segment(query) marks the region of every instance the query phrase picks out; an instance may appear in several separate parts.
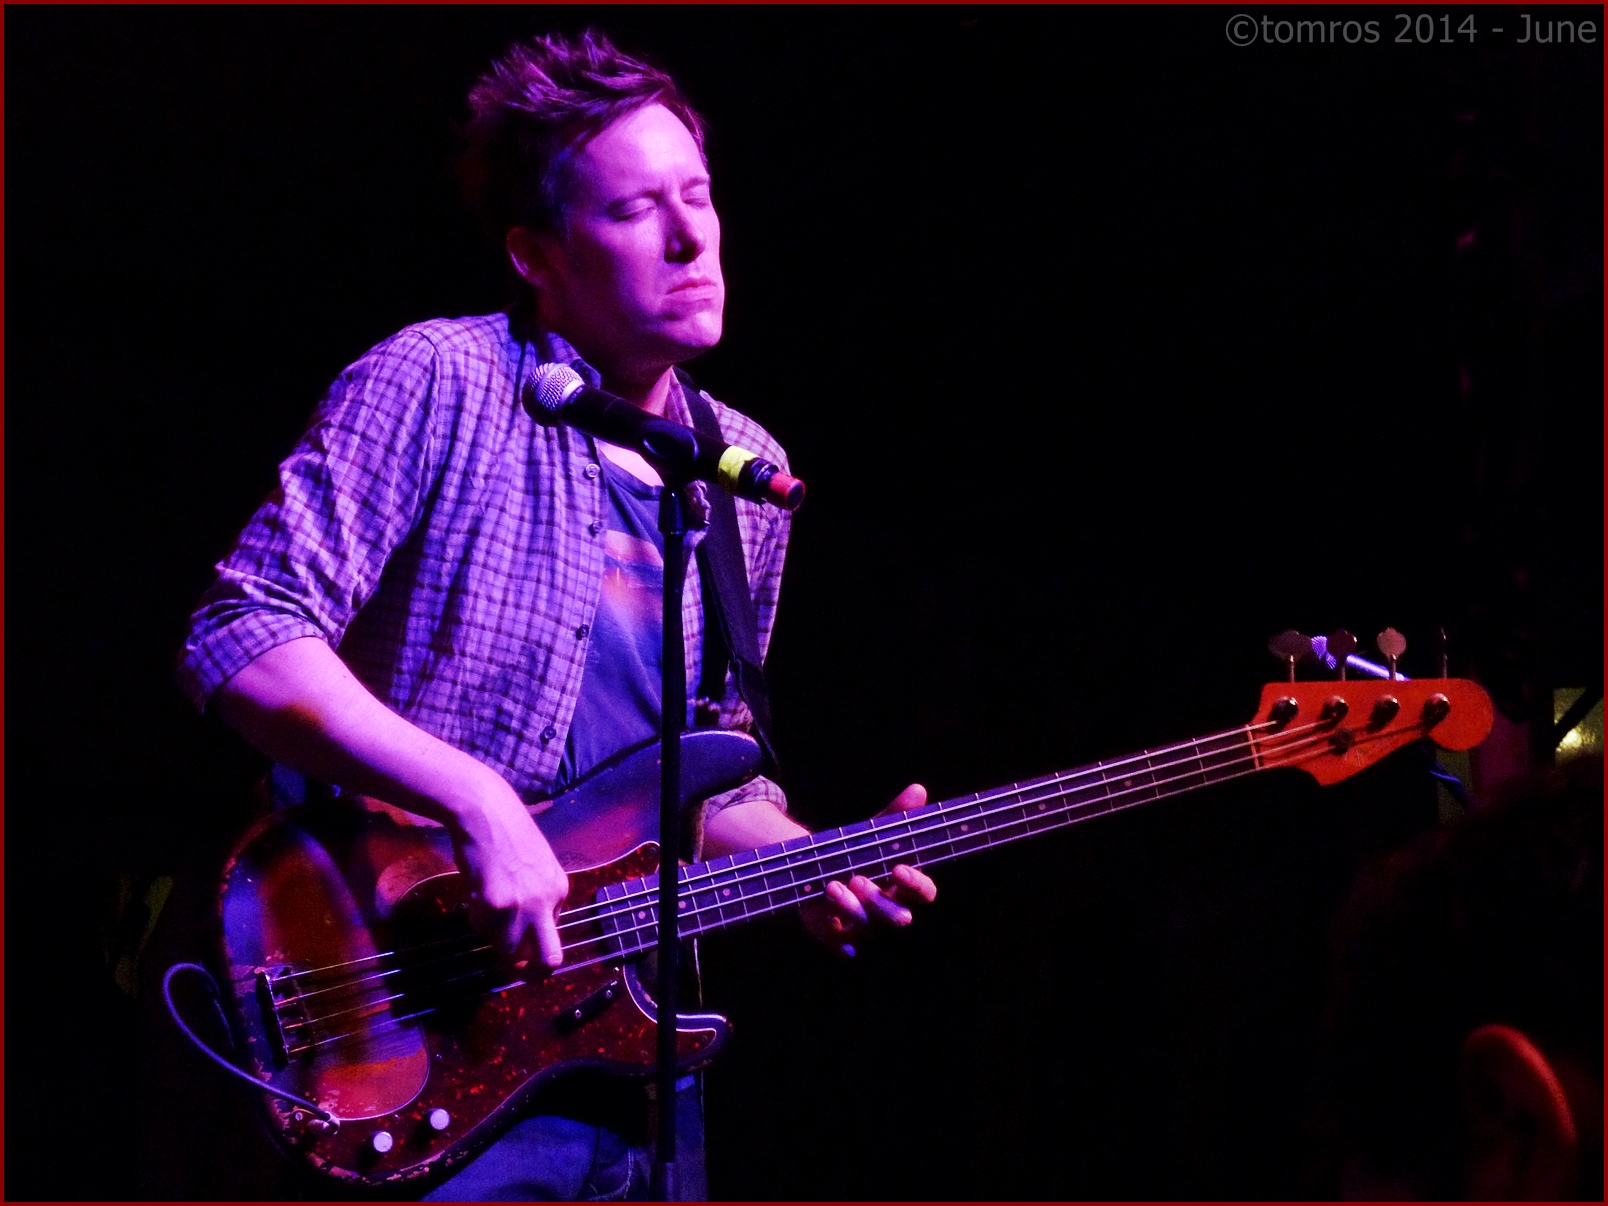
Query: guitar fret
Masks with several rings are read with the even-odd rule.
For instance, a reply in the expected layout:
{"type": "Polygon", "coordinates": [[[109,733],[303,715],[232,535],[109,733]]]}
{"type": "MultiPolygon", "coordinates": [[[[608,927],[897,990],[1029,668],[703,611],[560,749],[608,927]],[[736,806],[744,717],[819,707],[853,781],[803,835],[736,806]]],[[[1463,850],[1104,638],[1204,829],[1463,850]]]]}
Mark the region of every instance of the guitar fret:
{"type": "Polygon", "coordinates": [[[1202,743],[1197,741],[1194,745],[1193,751],[1198,771],[1191,774],[1187,782],[1190,789],[1205,787],[1210,783],[1206,770],[1202,747],[1202,743]]]}
{"type": "Polygon", "coordinates": [[[1027,829],[1029,833],[1045,832],[1059,827],[1059,819],[1052,810],[1058,803],[1041,797],[1037,797],[1023,802],[1027,829]]]}
{"type": "Polygon", "coordinates": [[[975,851],[987,848],[983,814],[984,810],[980,793],[971,796],[958,808],[952,810],[947,829],[952,858],[975,851]]]}
{"type": "Polygon", "coordinates": [[[1244,733],[1240,732],[1202,739],[1197,745],[1203,750],[1203,762],[1207,762],[1206,778],[1208,783],[1215,783],[1237,775],[1246,755],[1249,740],[1244,733]]]}
{"type": "Polygon", "coordinates": [[[701,882],[683,889],[678,920],[678,932],[691,933],[699,922],[706,920],[716,926],[741,919],[740,909],[734,910],[731,903],[734,898],[730,887],[732,859],[727,855],[704,865],[712,871],[701,882]]]}
{"type": "Polygon", "coordinates": [[[825,881],[815,868],[814,853],[816,849],[816,835],[812,835],[798,853],[788,859],[788,880],[787,889],[775,907],[804,901],[813,891],[818,892],[825,881]]]}
{"type": "MultiPolygon", "coordinates": [[[[638,909],[624,910],[622,906],[626,897],[634,894],[631,890],[638,884],[648,886],[641,881],[605,885],[597,896],[603,906],[600,927],[604,936],[600,942],[608,957],[624,957],[644,949],[633,930],[642,923],[638,917],[638,909]]],[[[653,919],[656,925],[656,909],[653,919]]]]}
{"type": "MultiPolygon", "coordinates": [[[[719,858],[685,869],[691,885],[683,893],[681,930],[691,936],[792,906],[822,892],[828,879],[845,882],[855,874],[885,878],[897,863],[935,864],[1069,825],[1081,820],[1190,791],[1246,773],[1250,750],[1250,731],[1240,728],[1186,743],[973,794],[719,858]]],[[[655,919],[651,902],[631,911],[607,939],[625,955],[653,944],[655,919]]],[[[633,893],[652,893],[657,876],[634,881],[633,893]]]]}
{"type": "Polygon", "coordinates": [[[713,924],[720,925],[745,919],[749,914],[746,898],[739,883],[741,862],[736,854],[725,855],[726,869],[719,877],[715,886],[719,894],[720,904],[713,924]]]}
{"type": "Polygon", "coordinates": [[[1102,777],[1107,788],[1106,797],[1110,806],[1108,811],[1115,811],[1157,798],[1148,754],[1143,754],[1138,757],[1115,765],[1109,773],[1102,767],[1102,777]],[[1142,760],[1144,766],[1133,765],[1142,760]]]}
{"type": "Polygon", "coordinates": [[[913,826],[908,814],[900,814],[872,820],[871,838],[877,857],[872,869],[860,872],[875,878],[880,875],[889,875],[896,864],[913,862],[916,851],[913,826]]]}

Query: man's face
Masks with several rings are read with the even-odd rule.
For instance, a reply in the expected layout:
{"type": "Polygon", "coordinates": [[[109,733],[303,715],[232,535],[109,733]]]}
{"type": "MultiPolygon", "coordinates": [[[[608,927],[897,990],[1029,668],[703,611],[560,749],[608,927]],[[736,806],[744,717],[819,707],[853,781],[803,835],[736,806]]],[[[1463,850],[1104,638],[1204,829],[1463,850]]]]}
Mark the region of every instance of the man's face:
{"type": "Polygon", "coordinates": [[[681,121],[661,105],[650,105],[616,121],[589,142],[573,160],[567,232],[535,236],[540,250],[536,271],[524,273],[537,287],[542,320],[607,375],[644,380],[717,344],[722,331],[724,288],[719,257],[720,225],[711,199],[708,173],[693,138],[681,121]]]}

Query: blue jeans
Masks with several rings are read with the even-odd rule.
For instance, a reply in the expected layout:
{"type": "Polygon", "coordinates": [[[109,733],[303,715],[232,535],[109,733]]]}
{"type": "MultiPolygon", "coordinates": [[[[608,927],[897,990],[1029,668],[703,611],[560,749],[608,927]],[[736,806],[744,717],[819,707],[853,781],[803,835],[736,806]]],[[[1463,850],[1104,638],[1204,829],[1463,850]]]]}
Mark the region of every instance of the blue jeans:
{"type": "MultiPolygon", "coordinates": [[[[653,1160],[652,1135],[643,1121],[627,1118],[612,1126],[606,1121],[583,1121],[555,1114],[538,1114],[519,1123],[470,1163],[421,1199],[427,1201],[606,1201],[647,1199],[653,1160]]],[[[688,1076],[679,1081],[675,1102],[677,1141],[677,1200],[706,1201],[701,1102],[696,1078],[688,1076]]]]}

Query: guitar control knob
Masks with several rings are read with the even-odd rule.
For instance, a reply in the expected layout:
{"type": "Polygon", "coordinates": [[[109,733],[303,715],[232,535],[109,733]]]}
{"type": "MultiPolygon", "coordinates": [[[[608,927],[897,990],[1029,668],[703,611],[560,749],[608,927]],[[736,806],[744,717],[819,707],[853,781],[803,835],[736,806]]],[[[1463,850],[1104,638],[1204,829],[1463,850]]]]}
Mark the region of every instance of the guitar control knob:
{"type": "Polygon", "coordinates": [[[371,1140],[371,1145],[376,1152],[382,1155],[391,1151],[394,1145],[394,1139],[390,1132],[382,1130],[375,1133],[371,1140]]]}
{"type": "Polygon", "coordinates": [[[429,1113],[428,1120],[430,1127],[437,1131],[445,1131],[451,1123],[451,1115],[445,1108],[435,1108],[429,1113]]]}

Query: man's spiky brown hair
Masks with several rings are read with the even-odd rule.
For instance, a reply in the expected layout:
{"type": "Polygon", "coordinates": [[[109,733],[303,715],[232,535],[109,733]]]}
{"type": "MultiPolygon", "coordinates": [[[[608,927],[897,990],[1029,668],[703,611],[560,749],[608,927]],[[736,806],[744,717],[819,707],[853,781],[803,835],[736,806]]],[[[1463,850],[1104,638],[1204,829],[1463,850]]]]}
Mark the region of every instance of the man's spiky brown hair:
{"type": "Polygon", "coordinates": [[[650,104],[662,104],[682,121],[703,153],[703,122],[667,73],[649,63],[621,52],[602,34],[589,29],[574,39],[552,34],[515,44],[476,81],[468,96],[469,116],[463,130],[466,146],[458,165],[466,199],[487,232],[499,245],[511,227],[562,231],[569,179],[566,163],[585,143],[619,118],[650,104]]]}

